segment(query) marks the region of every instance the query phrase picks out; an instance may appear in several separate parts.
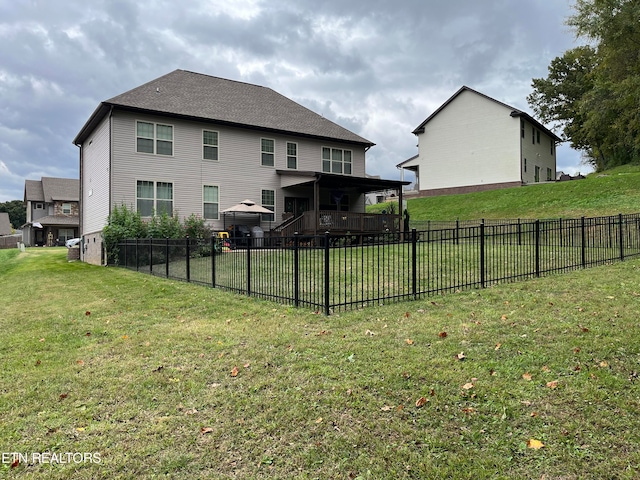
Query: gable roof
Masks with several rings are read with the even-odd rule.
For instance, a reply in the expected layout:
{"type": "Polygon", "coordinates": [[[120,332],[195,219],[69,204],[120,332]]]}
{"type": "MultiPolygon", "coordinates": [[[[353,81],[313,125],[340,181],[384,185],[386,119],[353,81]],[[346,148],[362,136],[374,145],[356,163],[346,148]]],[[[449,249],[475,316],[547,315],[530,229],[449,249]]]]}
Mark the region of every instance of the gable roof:
{"type": "Polygon", "coordinates": [[[553,138],[557,142],[561,142],[562,139],[527,113],[477,91],[466,86],[463,86],[455,93],[430,115],[417,127],[413,131],[414,134],[424,133],[426,124],[463,92],[466,91],[471,92],[503,106],[507,109],[511,110],[510,116],[515,117],[522,117],[553,138]]]}
{"type": "Polygon", "coordinates": [[[344,128],[269,88],[247,83],[225,79],[178,69],[172,72],[103,102],[99,106],[72,142],[77,145],[83,142],[97,124],[109,111],[112,107],[148,113],[156,113],[188,119],[211,121],[232,126],[257,128],[267,131],[286,133],[373,146],[372,142],[344,128]]]}
{"type": "Polygon", "coordinates": [[[33,180],[25,180],[25,196],[24,201],[31,201],[51,203],[57,201],[79,201],[79,179],[74,179],[47,177],[42,177],[41,181],[33,180]]]}
{"type": "Polygon", "coordinates": [[[13,234],[12,233],[12,232],[9,214],[6,212],[0,212],[0,236],[9,235],[13,234]]]}

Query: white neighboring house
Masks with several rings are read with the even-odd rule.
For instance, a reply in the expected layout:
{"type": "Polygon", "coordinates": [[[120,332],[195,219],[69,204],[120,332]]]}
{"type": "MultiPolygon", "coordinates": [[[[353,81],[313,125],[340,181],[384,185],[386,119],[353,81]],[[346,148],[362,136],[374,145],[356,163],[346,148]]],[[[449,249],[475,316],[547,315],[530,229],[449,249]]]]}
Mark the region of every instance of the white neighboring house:
{"type": "Polygon", "coordinates": [[[530,115],[470,88],[463,86],[418,126],[413,132],[418,138],[419,154],[399,164],[397,168],[402,168],[415,172],[419,196],[430,196],[463,193],[511,187],[556,180],[556,144],[562,140],[530,115]]]}

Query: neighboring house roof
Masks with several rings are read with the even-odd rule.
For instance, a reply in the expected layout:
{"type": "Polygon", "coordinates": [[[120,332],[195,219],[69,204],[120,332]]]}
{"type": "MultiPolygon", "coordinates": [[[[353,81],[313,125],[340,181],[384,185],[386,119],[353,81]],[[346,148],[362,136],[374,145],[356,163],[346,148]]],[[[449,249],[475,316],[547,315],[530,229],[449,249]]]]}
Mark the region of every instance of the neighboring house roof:
{"type": "Polygon", "coordinates": [[[417,154],[413,156],[396,165],[396,168],[400,168],[404,166],[406,164],[418,158],[419,156],[419,154],[417,154]]]}
{"type": "Polygon", "coordinates": [[[35,221],[43,225],[69,226],[79,226],[79,216],[55,215],[48,216],[42,217],[35,221]]]}
{"type": "Polygon", "coordinates": [[[74,179],[47,177],[42,177],[41,181],[31,180],[25,180],[25,201],[54,203],[56,201],[68,201],[75,202],[79,201],[79,179],[74,179]]]}
{"type": "Polygon", "coordinates": [[[12,230],[9,215],[7,212],[0,212],[0,236],[10,235],[12,234],[12,230]]]}
{"type": "Polygon", "coordinates": [[[24,201],[41,202],[45,201],[44,193],[41,180],[25,180],[25,188],[24,201]]]}
{"type": "Polygon", "coordinates": [[[375,144],[344,128],[269,88],[242,82],[181,70],[177,70],[101,103],[72,142],[78,146],[86,139],[101,120],[113,108],[149,113],[158,113],[188,119],[210,121],[233,126],[254,128],[268,131],[293,134],[310,137],[328,139],[370,146],[375,144]]]}
{"type": "Polygon", "coordinates": [[[424,133],[426,124],[450,103],[464,91],[468,91],[474,93],[503,106],[511,111],[510,115],[513,117],[520,117],[524,118],[551,137],[557,142],[561,142],[562,139],[527,113],[513,107],[466,86],[463,86],[428,117],[417,127],[413,131],[414,134],[424,133]]]}

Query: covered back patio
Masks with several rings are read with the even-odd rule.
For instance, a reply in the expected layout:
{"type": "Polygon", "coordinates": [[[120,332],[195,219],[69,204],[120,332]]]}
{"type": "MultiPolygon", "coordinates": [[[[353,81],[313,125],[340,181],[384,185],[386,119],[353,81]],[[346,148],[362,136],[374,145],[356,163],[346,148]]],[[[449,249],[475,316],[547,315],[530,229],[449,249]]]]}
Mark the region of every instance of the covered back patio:
{"type": "Polygon", "coordinates": [[[282,222],[270,230],[270,236],[288,237],[296,233],[307,235],[315,235],[327,232],[334,234],[359,234],[388,232],[402,232],[403,228],[402,216],[403,186],[411,183],[397,180],[386,180],[369,177],[358,177],[309,171],[278,170],[281,180],[281,185],[284,196],[284,211],[282,222]],[[394,213],[365,213],[364,193],[395,189],[398,196],[398,207],[394,213]]]}

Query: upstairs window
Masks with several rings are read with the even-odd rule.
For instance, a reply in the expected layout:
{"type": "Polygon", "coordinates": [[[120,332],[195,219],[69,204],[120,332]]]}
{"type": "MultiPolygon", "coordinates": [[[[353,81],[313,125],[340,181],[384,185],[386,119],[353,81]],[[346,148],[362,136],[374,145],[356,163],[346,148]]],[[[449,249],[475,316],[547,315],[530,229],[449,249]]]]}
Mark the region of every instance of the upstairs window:
{"type": "Polygon", "coordinates": [[[525,124],[524,120],[521,119],[521,136],[524,140],[525,136],[525,124]]]}
{"type": "Polygon", "coordinates": [[[292,169],[298,169],[297,147],[297,143],[287,142],[287,168],[292,169]]]}
{"type": "Polygon", "coordinates": [[[150,217],[156,214],[160,215],[166,212],[168,216],[173,216],[173,184],[167,182],[137,181],[136,198],[136,202],[137,210],[142,217],[150,217]]]}
{"type": "Polygon", "coordinates": [[[538,129],[536,132],[537,143],[540,144],[540,132],[538,129]]]}
{"type": "Polygon", "coordinates": [[[553,155],[554,153],[554,140],[552,139],[550,139],[550,154],[553,155]]]}
{"type": "Polygon", "coordinates": [[[261,141],[261,165],[266,166],[274,166],[275,140],[262,138],[261,141]]]}
{"type": "Polygon", "coordinates": [[[326,147],[322,147],[322,171],[327,173],[344,174],[348,175],[352,174],[352,151],[326,147]]]}
{"type": "Polygon", "coordinates": [[[218,161],[218,132],[214,131],[203,130],[203,159],[208,160],[218,161]]]}
{"type": "Polygon", "coordinates": [[[71,214],[71,204],[69,203],[63,203],[62,206],[62,213],[65,214],[71,214]]]}
{"type": "Polygon", "coordinates": [[[173,126],[139,121],[136,124],[136,151],[139,153],[144,153],[173,156],[173,126]]]}

